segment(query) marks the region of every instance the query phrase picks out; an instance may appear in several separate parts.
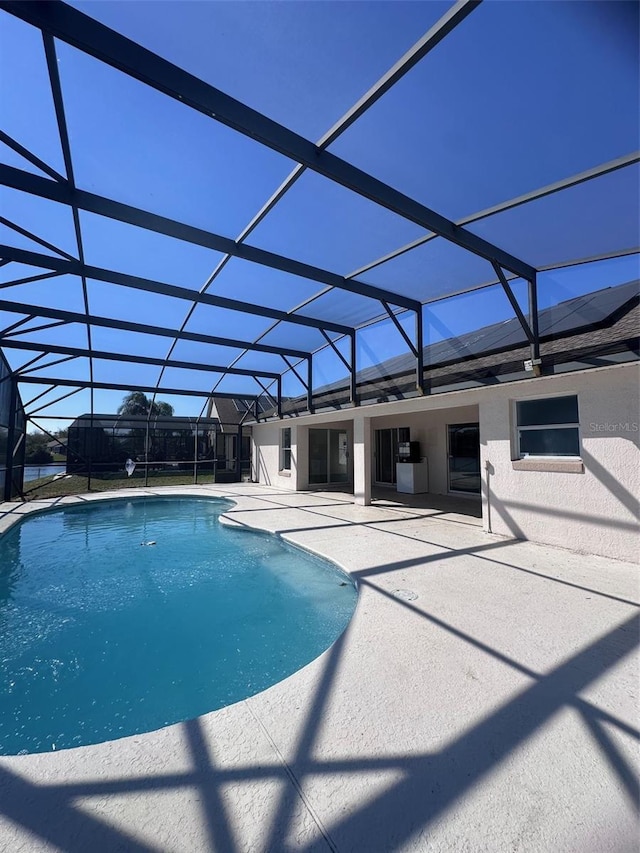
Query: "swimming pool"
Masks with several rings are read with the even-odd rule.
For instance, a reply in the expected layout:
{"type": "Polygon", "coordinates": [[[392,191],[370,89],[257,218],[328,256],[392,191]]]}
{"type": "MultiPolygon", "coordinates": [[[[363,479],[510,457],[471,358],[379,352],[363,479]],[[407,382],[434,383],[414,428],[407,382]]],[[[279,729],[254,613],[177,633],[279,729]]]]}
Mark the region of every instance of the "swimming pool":
{"type": "Polygon", "coordinates": [[[325,650],[346,627],[356,603],[356,587],[336,566],[290,546],[274,536],[225,528],[217,518],[231,506],[227,501],[206,498],[138,497],[73,505],[31,515],[0,537],[0,755],[49,751],[100,742],[152,730],[206,713],[255,694],[301,668],[325,650]]]}

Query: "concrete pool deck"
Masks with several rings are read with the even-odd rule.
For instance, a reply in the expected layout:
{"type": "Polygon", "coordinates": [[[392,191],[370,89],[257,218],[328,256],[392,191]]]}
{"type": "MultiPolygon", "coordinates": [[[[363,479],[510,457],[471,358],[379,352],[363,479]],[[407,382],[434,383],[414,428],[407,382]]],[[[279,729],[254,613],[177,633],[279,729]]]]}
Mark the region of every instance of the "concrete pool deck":
{"type": "MultiPolygon", "coordinates": [[[[332,647],[302,670],[260,694],[209,715],[143,735],[61,752],[0,758],[0,851],[25,851],[227,853],[446,851],[571,851],[576,853],[637,851],[638,767],[638,571],[635,565],[493,536],[454,516],[405,505],[354,506],[352,496],[326,492],[294,493],[248,484],[149,489],[138,493],[220,495],[236,502],[226,516],[236,524],[276,532],[295,543],[331,559],[350,572],[359,584],[359,602],[349,627],[332,647]]],[[[0,531],[25,512],[45,506],[131,495],[129,491],[0,506],[0,531]]]]}

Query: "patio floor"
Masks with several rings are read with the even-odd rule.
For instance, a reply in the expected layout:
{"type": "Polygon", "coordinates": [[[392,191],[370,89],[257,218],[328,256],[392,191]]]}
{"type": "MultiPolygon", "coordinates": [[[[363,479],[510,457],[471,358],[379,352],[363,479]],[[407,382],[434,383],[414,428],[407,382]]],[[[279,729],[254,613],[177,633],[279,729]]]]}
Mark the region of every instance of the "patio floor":
{"type": "MultiPolygon", "coordinates": [[[[359,602],[349,627],[334,645],[307,667],[262,693],[220,711],[144,735],[61,752],[0,758],[0,851],[154,851],[239,853],[441,851],[571,851],[577,853],[620,853],[637,850],[638,760],[638,566],[484,534],[476,520],[453,506],[408,506],[393,493],[367,507],[354,506],[352,496],[326,492],[294,493],[248,484],[149,490],[153,493],[230,495],[236,504],[226,517],[237,524],[277,532],[296,543],[332,559],[351,572],[359,585],[359,602]]],[[[0,527],[36,505],[1,504],[0,527]]]]}
{"type": "Polygon", "coordinates": [[[429,517],[439,517],[443,520],[469,524],[478,527],[482,527],[482,508],[480,496],[466,496],[423,494],[407,494],[399,493],[394,490],[374,489],[372,493],[372,501],[375,506],[383,506],[389,509],[402,508],[419,512],[429,517]]]}

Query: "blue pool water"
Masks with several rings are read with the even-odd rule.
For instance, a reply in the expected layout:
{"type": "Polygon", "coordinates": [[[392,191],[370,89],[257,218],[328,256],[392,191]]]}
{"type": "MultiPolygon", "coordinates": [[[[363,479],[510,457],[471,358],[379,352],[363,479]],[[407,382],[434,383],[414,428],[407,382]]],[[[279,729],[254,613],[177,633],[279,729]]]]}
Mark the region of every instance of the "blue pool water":
{"type": "Polygon", "coordinates": [[[0,536],[0,754],[33,753],[90,744],[159,728],[225,706],[264,689],[305,665],[328,647],[346,627],[355,606],[357,592],[349,579],[332,564],[295,549],[272,536],[225,528],[217,519],[230,505],[220,500],[190,498],[134,498],[72,506],[33,515],[0,536]]]}

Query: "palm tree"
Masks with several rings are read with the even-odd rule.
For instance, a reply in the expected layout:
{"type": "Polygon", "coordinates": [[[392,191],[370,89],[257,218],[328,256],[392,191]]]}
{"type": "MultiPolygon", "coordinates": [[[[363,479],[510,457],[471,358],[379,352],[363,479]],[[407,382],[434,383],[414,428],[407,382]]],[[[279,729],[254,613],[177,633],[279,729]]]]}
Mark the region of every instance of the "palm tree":
{"type": "Polygon", "coordinates": [[[174,413],[174,409],[172,405],[164,401],[158,401],[157,403],[153,403],[152,409],[152,413],[161,416],[171,417],[174,413]]]}
{"type": "Polygon", "coordinates": [[[169,403],[162,401],[154,402],[141,391],[133,391],[124,397],[122,402],[117,411],[118,415],[131,416],[146,416],[150,414],[153,416],[164,416],[169,417],[174,414],[174,408],[169,403]]]}

